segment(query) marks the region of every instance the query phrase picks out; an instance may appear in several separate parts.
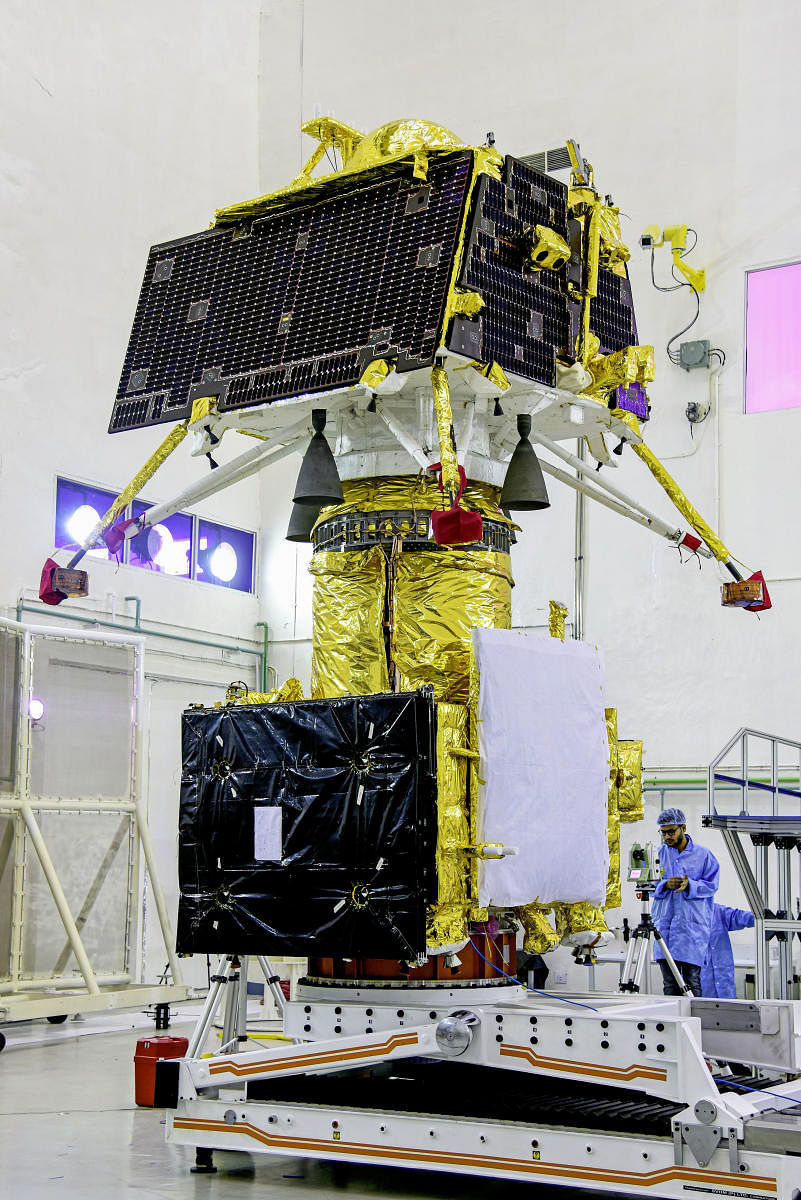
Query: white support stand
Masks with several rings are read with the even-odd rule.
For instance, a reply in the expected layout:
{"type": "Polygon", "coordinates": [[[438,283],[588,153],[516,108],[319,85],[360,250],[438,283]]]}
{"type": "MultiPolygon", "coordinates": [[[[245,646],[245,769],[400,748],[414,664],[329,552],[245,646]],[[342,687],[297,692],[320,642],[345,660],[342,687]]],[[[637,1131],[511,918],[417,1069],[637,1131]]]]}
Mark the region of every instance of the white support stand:
{"type": "Polygon", "coordinates": [[[5,662],[12,664],[18,685],[5,714],[15,732],[11,746],[11,770],[0,798],[0,875],[7,863],[12,870],[10,908],[4,922],[10,930],[8,962],[0,962],[0,1021],[11,1021],[170,1003],[186,999],[190,989],[182,983],[164,895],[160,887],[141,786],[144,639],[125,634],[83,632],[51,626],[26,626],[10,620],[0,620],[0,640],[5,662]],[[33,737],[36,722],[29,712],[33,696],[34,656],[48,647],[122,647],[132,651],[130,757],[127,794],[119,796],[46,796],[37,794],[32,782],[33,737]],[[74,913],[42,829],[41,814],[70,814],[79,818],[86,814],[117,814],[119,819],[100,865],[87,877],[79,909],[74,913]],[[96,968],[82,936],[115,861],[126,851],[126,898],[120,972],[114,975],[104,974],[96,968]],[[26,918],[31,890],[31,864],[38,861],[64,932],[65,942],[49,971],[32,970],[26,963],[26,918]],[[136,937],[141,915],[140,849],[152,893],[172,983],[136,984],[136,937]],[[68,963],[72,955],[79,971],[69,974],[68,963]]]}

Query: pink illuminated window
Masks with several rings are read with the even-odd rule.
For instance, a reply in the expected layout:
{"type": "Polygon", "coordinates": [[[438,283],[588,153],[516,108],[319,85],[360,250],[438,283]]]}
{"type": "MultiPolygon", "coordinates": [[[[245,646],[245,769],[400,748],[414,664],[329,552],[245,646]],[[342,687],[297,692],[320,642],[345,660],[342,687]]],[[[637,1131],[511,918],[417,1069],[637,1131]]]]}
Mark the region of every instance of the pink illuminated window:
{"type": "Polygon", "coordinates": [[[746,275],[746,354],[745,413],[755,413],[801,406],[801,338],[798,331],[801,326],[801,262],[770,268],[748,271],[746,275]]]}

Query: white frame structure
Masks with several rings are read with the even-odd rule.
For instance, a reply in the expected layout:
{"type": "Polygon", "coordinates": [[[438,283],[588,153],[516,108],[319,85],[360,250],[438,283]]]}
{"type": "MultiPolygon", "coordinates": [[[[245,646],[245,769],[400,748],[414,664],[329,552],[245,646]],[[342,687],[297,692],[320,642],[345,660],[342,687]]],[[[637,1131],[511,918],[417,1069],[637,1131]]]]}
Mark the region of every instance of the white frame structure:
{"type": "Polygon", "coordinates": [[[123,634],[80,631],[57,626],[27,625],[0,618],[0,629],[20,636],[21,644],[13,786],[9,793],[0,793],[0,815],[10,817],[8,829],[0,847],[0,868],[13,855],[8,976],[0,979],[0,1021],[12,1021],[174,1002],[186,999],[191,991],[182,981],[164,896],[158,880],[142,788],[142,710],[144,690],[144,638],[123,634]],[[33,723],[28,710],[32,696],[34,647],[40,639],[103,646],[126,646],[133,650],[133,681],[131,715],[131,758],[127,796],[44,797],[31,794],[31,740],[33,723]],[[68,813],[118,813],[121,819],[105,857],[87,887],[80,913],[72,912],[36,816],[41,811],[68,813]],[[95,970],[80,934],[114,859],[127,835],[128,840],[127,897],[122,975],[102,975],[95,970]],[[23,970],[23,933],[27,867],[32,853],[37,857],[65,932],[66,944],[50,977],[32,977],[23,970]],[[135,983],[137,963],[136,933],[141,926],[145,871],[149,879],[173,983],[135,983]],[[63,973],[72,952],[81,974],[63,973]]]}

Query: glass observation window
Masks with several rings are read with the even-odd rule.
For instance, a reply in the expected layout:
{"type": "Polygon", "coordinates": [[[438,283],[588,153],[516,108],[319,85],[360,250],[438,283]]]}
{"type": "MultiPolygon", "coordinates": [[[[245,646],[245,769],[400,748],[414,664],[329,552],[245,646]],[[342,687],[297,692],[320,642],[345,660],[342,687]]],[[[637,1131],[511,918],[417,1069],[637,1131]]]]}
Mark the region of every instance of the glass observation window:
{"type": "MultiPolygon", "coordinates": [[[[191,579],[193,518],[186,513],[176,513],[132,538],[128,544],[129,564],[161,573],[191,579]]],[[[142,501],[134,501],[132,505],[132,517],[138,517],[153,506],[142,501]]]]}
{"type": "Polygon", "coordinates": [[[254,547],[255,539],[254,534],[228,527],[202,519],[198,519],[198,530],[196,576],[198,580],[246,592],[252,592],[254,547]]]}
{"type": "MultiPolygon", "coordinates": [[[[113,503],[117,493],[64,479],[58,477],[56,495],[55,548],[78,549],[98,521],[113,503]]],[[[110,552],[104,547],[89,550],[88,556],[108,560],[110,552]]]]}
{"type": "Polygon", "coordinates": [[[746,326],[745,413],[756,413],[801,407],[801,341],[797,336],[801,315],[801,262],[746,271],[746,326]]]}

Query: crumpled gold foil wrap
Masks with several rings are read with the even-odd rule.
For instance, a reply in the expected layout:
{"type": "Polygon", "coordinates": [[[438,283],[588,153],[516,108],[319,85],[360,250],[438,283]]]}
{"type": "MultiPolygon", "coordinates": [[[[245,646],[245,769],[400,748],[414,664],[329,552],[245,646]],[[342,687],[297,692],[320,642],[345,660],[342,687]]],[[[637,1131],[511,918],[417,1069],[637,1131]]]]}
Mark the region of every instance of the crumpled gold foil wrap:
{"type": "Polygon", "coordinates": [[[291,676],[281,685],[266,693],[248,692],[240,702],[246,704],[261,704],[304,700],[303,687],[299,680],[291,676]]]}
{"type": "Polygon", "coordinates": [[[362,138],[347,163],[348,172],[362,171],[402,157],[463,148],[465,144],[461,138],[446,127],[423,119],[403,118],[388,122],[362,138]]]}
{"type": "Polygon", "coordinates": [[[457,451],[453,434],[453,421],[447,372],[445,368],[435,365],[431,370],[434,410],[440,446],[440,459],[442,471],[442,481],[445,494],[449,497],[450,506],[453,507],[459,494],[461,483],[458,468],[457,451]]]}
{"type": "Polygon", "coordinates": [[[364,386],[372,389],[376,389],[390,373],[393,368],[383,359],[377,359],[370,362],[363,373],[359,381],[364,386]]]}
{"type": "Polygon", "coordinates": [[[163,441],[99,520],[83,543],[84,548],[91,547],[104,531],[115,521],[117,517],[138,494],[159,468],[186,436],[187,430],[187,423],[180,423],[173,428],[163,441]]]}
{"type": "Polygon", "coordinates": [[[522,925],[524,932],[524,938],[523,949],[528,953],[543,955],[558,947],[560,940],[560,936],[553,927],[547,917],[546,910],[536,903],[515,908],[515,913],[522,925]]]}
{"type": "Polygon", "coordinates": [[[587,932],[594,932],[599,933],[608,932],[608,926],[602,910],[588,902],[579,902],[571,904],[558,903],[553,905],[557,933],[561,941],[571,934],[587,932]]]}
{"type": "Polygon", "coordinates": [[[593,385],[582,390],[581,395],[596,398],[607,395],[611,390],[619,385],[629,386],[636,382],[644,386],[653,381],[655,374],[654,351],[652,346],[637,345],[603,356],[597,356],[586,365],[593,378],[593,385]]]}
{"type": "Polygon", "coordinates": [[[380,546],[374,546],[364,551],[348,552],[322,552],[314,555],[309,568],[315,579],[312,607],[313,629],[312,698],[331,698],[347,694],[366,695],[389,690],[383,631],[386,559],[380,546]]]}
{"type": "Polygon", "coordinates": [[[511,590],[513,583],[508,555],[492,551],[444,550],[439,552],[409,552],[395,557],[391,605],[392,640],[391,655],[398,674],[398,690],[407,691],[431,684],[436,700],[467,703],[469,699],[469,680],[472,655],[472,629],[479,627],[509,628],[511,624],[511,590]]]}
{"type": "Polygon", "coordinates": [[[622,239],[619,212],[619,207],[604,204],[600,216],[600,264],[604,267],[614,270],[621,274],[626,274],[623,266],[630,258],[630,252],[622,239]]]}
{"type": "Polygon", "coordinates": [[[609,866],[605,904],[605,908],[618,907],[622,902],[622,890],[620,874],[620,842],[619,779],[619,760],[617,728],[617,711],[613,708],[606,708],[605,713],[609,751],[608,821],[607,828],[609,855],[609,866]]]}
{"type": "Polygon", "coordinates": [[[619,779],[619,805],[621,821],[631,822],[643,819],[644,815],[642,788],[642,761],[643,743],[639,740],[625,740],[618,743],[618,750],[620,766],[619,779]]]}
{"type": "Polygon", "coordinates": [[[566,606],[556,601],[551,600],[549,603],[549,617],[548,622],[549,636],[565,641],[565,623],[568,610],[566,606]]]}
{"type": "Polygon", "coordinates": [[[693,506],[682,490],[650,448],[642,442],[632,442],[632,449],[646,464],[651,472],[669,496],[675,506],[706,544],[718,561],[727,561],[731,557],[730,552],[693,506]]]}
{"type": "MultiPolygon", "coordinates": [[[[511,386],[509,379],[501,366],[493,360],[491,363],[483,363],[476,361],[467,364],[504,392],[511,386]]],[[[457,366],[456,370],[461,370],[465,368],[457,366]]]]}
{"type": "Polygon", "coordinates": [[[469,760],[450,753],[451,748],[466,748],[468,733],[468,710],[466,705],[437,704],[437,789],[438,833],[436,855],[438,890],[437,902],[428,909],[426,927],[427,946],[432,949],[459,943],[468,937],[467,913],[469,904],[468,889],[470,873],[470,857],[466,848],[470,843],[468,784],[469,760]]]}
{"type": "MultiPolygon", "coordinates": [[[[319,521],[351,512],[365,512],[391,510],[408,510],[428,513],[434,509],[442,509],[446,502],[433,472],[421,472],[416,475],[384,476],[342,481],[344,503],[325,507],[321,511],[319,521]]],[[[509,522],[498,506],[500,488],[485,483],[468,480],[460,502],[465,510],[474,511],[495,521],[509,522]]]]}

